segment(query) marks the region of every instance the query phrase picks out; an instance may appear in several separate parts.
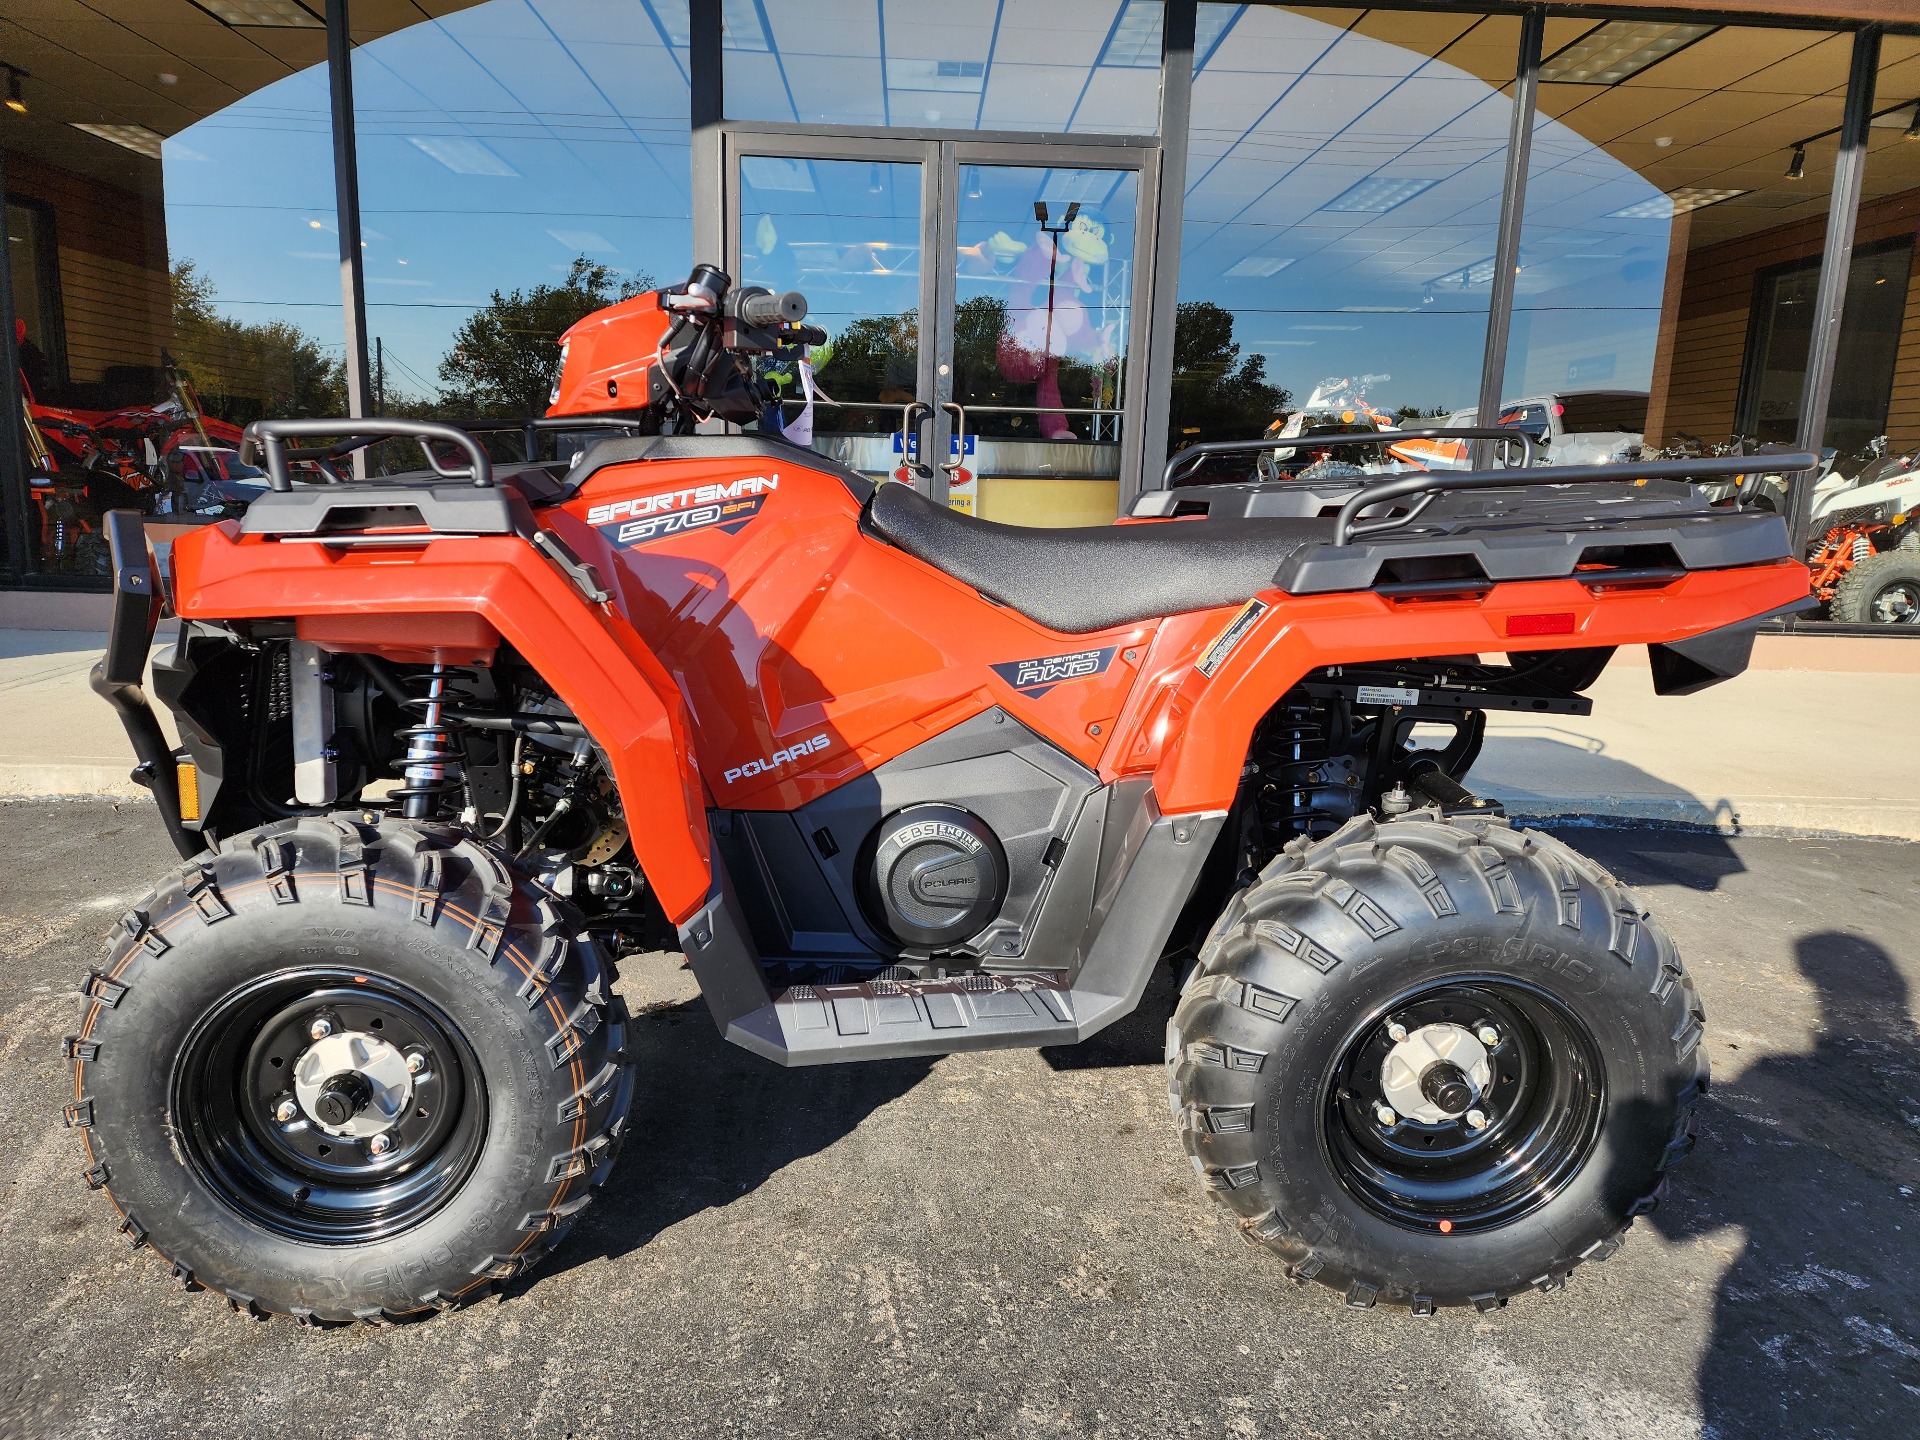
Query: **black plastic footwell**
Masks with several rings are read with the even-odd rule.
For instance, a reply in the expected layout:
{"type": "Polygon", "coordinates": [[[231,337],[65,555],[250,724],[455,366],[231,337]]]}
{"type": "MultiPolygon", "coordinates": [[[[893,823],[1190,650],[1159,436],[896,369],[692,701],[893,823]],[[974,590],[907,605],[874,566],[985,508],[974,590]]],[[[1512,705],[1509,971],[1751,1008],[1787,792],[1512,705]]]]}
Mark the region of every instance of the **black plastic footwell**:
{"type": "Polygon", "coordinates": [[[1062,976],[1042,974],[993,974],[941,980],[877,980],[861,983],[792,986],[727,1028],[729,1040],[787,1065],[878,1058],[976,1048],[1026,1047],[1070,1042],[1079,1038],[1073,995],[1062,976]]]}

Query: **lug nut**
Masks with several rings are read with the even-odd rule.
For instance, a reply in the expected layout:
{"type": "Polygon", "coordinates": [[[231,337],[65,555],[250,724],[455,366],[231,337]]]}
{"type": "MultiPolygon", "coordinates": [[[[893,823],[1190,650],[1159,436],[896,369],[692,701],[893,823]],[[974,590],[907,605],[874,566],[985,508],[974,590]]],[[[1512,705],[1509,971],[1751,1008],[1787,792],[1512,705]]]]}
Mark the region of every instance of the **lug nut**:
{"type": "Polygon", "coordinates": [[[1477,1037],[1482,1044],[1490,1049],[1496,1047],[1500,1041],[1499,1033],[1490,1025],[1483,1025],[1477,1031],[1477,1037]]]}
{"type": "Polygon", "coordinates": [[[1376,1118],[1383,1127],[1393,1127],[1397,1122],[1398,1116],[1391,1106],[1383,1104],[1376,1108],[1376,1118]]]}
{"type": "Polygon", "coordinates": [[[423,1052],[415,1051],[406,1054],[406,1068],[409,1074],[417,1075],[427,1068],[427,1057],[423,1052]]]}
{"type": "Polygon", "coordinates": [[[274,1113],[277,1120],[282,1123],[289,1123],[298,1118],[300,1112],[299,1107],[294,1099],[283,1099],[276,1105],[274,1113]]]}
{"type": "Polygon", "coordinates": [[[1390,1038],[1397,1043],[1404,1042],[1408,1036],[1408,1032],[1405,1026],[1397,1022],[1388,1024],[1387,1031],[1390,1038]]]}
{"type": "Polygon", "coordinates": [[[1488,1123],[1488,1119],[1484,1112],[1476,1108],[1467,1111],[1465,1117],[1468,1128],[1477,1130],[1485,1128],[1488,1123]]]}
{"type": "Polygon", "coordinates": [[[317,1040],[324,1039],[332,1033],[333,1027],[331,1021],[323,1016],[315,1018],[309,1025],[308,1030],[310,1038],[317,1040]]]}
{"type": "Polygon", "coordinates": [[[377,1157],[386,1153],[392,1148],[392,1140],[388,1135],[380,1134],[372,1137],[369,1142],[369,1152],[377,1157]]]}

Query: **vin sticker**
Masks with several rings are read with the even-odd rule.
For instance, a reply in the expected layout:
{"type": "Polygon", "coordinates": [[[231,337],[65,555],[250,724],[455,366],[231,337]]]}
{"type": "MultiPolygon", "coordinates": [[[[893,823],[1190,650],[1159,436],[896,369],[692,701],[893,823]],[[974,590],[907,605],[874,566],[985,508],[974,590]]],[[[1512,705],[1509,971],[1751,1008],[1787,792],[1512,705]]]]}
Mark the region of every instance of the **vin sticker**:
{"type": "Polygon", "coordinates": [[[1269,607],[1267,603],[1251,598],[1221,633],[1199,661],[1196,668],[1205,676],[1211,678],[1269,607]]]}
{"type": "Polygon", "coordinates": [[[1363,705],[1418,705],[1420,693],[1419,689],[1362,685],[1356,688],[1356,702],[1363,705]]]}
{"type": "Polygon", "coordinates": [[[1059,683],[1100,674],[1108,668],[1118,648],[1106,647],[993,665],[994,672],[1019,692],[1038,698],[1059,683]]]}

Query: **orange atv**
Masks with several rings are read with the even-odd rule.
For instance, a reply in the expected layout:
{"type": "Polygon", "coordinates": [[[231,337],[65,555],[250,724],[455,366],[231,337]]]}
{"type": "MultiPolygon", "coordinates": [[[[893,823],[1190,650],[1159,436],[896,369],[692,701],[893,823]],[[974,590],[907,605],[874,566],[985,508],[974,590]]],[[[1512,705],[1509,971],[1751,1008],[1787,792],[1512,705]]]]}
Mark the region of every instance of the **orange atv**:
{"type": "Polygon", "coordinates": [[[241,1309],[331,1324],[454,1307],[525,1271],[568,1233],[628,1142],[638,1069],[612,971],[619,955],[678,944],[726,1038],[781,1066],[1079,1042],[1136,1008],[1158,966],[1182,970],[1166,1048],[1170,1109],[1199,1181],[1292,1276],[1336,1287],[1352,1306],[1493,1306],[1610,1253],[1686,1152],[1706,1073],[1701,1007],[1671,942],[1628,889],[1553,837],[1516,827],[1465,785],[1490,710],[1575,715],[1616,646],[1648,644],[1656,689],[1679,694],[1739,673],[1761,620],[1806,603],[1807,577],[1776,514],[1711,507],[1657,464],[1555,469],[1549,488],[1507,469],[1157,491],[1127,525],[1051,532],[985,523],[776,439],[684,432],[697,419],[752,421],[767,402],[756,360],[810,338],[803,299],[743,288],[704,266],[684,285],[599,311],[568,334],[551,426],[644,406],[647,434],[600,439],[565,463],[494,464],[468,433],[419,421],[265,421],[249,431],[272,487],[245,511],[151,551],[136,516],[113,515],[115,625],[94,685],[120,712],[184,865],[124,916],[85,988],[67,1116],[125,1237],[241,1309]],[[420,439],[428,467],[361,483],[294,483],[288,467],[395,435],[420,439]],[[150,680],[182,738],[170,747],[142,690],[156,618],[181,619],[150,680]]]}

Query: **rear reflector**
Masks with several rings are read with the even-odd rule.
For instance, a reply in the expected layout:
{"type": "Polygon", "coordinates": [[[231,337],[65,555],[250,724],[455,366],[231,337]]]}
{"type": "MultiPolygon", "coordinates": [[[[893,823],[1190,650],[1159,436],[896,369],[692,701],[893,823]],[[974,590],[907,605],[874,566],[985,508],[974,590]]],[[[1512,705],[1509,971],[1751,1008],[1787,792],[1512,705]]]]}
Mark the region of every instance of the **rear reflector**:
{"type": "Polygon", "coordinates": [[[1509,636],[1529,636],[1571,634],[1576,631],[1576,615],[1572,612],[1553,612],[1549,613],[1517,614],[1508,617],[1506,631],[1509,636]]]}
{"type": "Polygon", "coordinates": [[[199,821],[201,817],[201,802],[197,769],[191,761],[179,760],[176,765],[181,817],[184,821],[199,821]]]}

